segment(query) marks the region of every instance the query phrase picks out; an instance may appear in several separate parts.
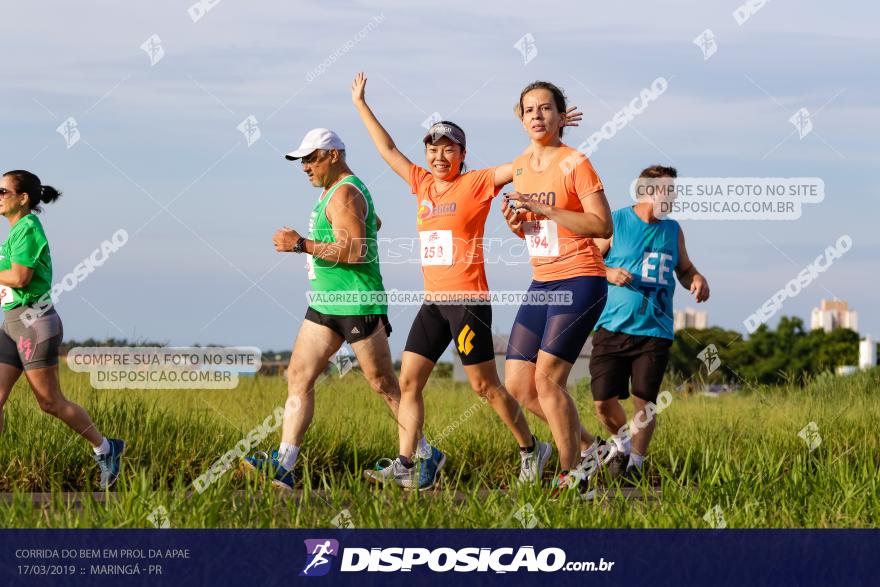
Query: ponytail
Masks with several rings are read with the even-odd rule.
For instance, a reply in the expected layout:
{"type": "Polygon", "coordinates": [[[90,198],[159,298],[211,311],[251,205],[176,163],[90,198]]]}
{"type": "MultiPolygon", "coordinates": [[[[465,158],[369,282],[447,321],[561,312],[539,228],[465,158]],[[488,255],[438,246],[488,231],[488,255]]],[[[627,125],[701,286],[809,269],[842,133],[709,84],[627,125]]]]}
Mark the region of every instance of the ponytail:
{"type": "MultiPolygon", "coordinates": [[[[62,195],[61,192],[52,186],[46,185],[41,185],[41,191],[39,201],[45,204],[51,203],[55,201],[62,195]]],[[[34,211],[34,207],[32,205],[32,211],[34,211]]]]}

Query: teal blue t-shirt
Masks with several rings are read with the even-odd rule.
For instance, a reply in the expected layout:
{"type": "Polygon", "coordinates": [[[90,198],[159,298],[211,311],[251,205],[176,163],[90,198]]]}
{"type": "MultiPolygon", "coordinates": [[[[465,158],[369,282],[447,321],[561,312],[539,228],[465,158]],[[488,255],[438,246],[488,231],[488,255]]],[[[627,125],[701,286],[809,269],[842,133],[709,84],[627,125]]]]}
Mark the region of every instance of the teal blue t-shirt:
{"type": "Polygon", "coordinates": [[[678,242],[680,227],[674,219],[663,219],[653,223],[644,222],[630,206],[612,212],[613,239],[611,248],[604,262],[607,268],[623,268],[632,274],[633,280],[627,287],[609,284],[606,305],[596,327],[625,334],[673,339],[673,318],[672,303],[676,282],[674,270],[678,263],[679,253],[678,242]]]}

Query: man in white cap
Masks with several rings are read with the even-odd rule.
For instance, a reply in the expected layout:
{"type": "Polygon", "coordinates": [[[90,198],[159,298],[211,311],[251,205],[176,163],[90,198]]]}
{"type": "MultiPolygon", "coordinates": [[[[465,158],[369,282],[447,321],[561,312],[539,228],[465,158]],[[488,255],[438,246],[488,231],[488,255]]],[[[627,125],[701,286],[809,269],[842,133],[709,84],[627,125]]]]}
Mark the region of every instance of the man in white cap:
{"type": "Polygon", "coordinates": [[[314,410],[314,385],[342,344],[347,341],[352,347],[364,375],[374,390],[380,393],[396,418],[400,395],[398,381],[394,371],[388,341],[391,330],[387,315],[387,303],[379,265],[377,240],[378,220],[369,190],[347,165],[345,158],[345,146],[336,133],[322,127],[308,131],[299,148],[285,155],[288,160],[299,160],[312,185],[323,190],[310,216],[308,237],[301,236],[295,229],[285,227],[275,232],[273,239],[276,251],[305,254],[311,287],[308,308],[294,345],[288,372],[288,394],[279,449],[272,454],[258,453],[245,459],[244,466],[271,474],[273,486],[292,491],[294,480],[293,471],[304,435],[310,424],[314,410]]]}

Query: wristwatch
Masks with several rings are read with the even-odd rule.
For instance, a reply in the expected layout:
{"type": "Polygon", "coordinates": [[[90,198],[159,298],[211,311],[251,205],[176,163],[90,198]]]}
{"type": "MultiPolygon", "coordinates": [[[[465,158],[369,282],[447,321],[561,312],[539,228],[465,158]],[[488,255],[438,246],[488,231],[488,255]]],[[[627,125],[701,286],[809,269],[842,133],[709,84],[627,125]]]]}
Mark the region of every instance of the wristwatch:
{"type": "Polygon", "coordinates": [[[295,253],[300,253],[304,252],[304,247],[306,239],[304,237],[300,237],[294,246],[292,251],[295,253]]]}

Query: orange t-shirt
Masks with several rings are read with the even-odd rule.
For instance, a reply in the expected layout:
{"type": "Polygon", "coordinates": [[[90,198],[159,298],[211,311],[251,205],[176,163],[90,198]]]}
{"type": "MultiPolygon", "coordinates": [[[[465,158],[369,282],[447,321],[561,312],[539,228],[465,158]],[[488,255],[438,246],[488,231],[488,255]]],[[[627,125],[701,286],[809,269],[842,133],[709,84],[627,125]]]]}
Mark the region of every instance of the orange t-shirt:
{"type": "MultiPolygon", "coordinates": [[[[534,280],[543,282],[582,276],[605,276],[605,265],[598,248],[592,238],[581,236],[547,218],[528,213],[524,217],[524,230],[532,264],[534,280]]],[[[583,207],[578,196],[590,194],[603,189],[603,185],[590,162],[581,152],[563,144],[550,164],[541,172],[534,171],[529,164],[530,151],[519,156],[513,162],[515,190],[524,195],[530,195],[540,202],[556,207],[583,213],[583,207]]]]}
{"type": "Polygon", "coordinates": [[[492,200],[502,189],[494,186],[494,168],[471,171],[459,175],[443,193],[438,193],[434,177],[423,167],[412,165],[409,179],[412,192],[418,197],[417,225],[420,239],[419,256],[423,271],[425,292],[488,292],[488,285],[485,273],[483,253],[484,226],[491,207],[492,200]]]}

